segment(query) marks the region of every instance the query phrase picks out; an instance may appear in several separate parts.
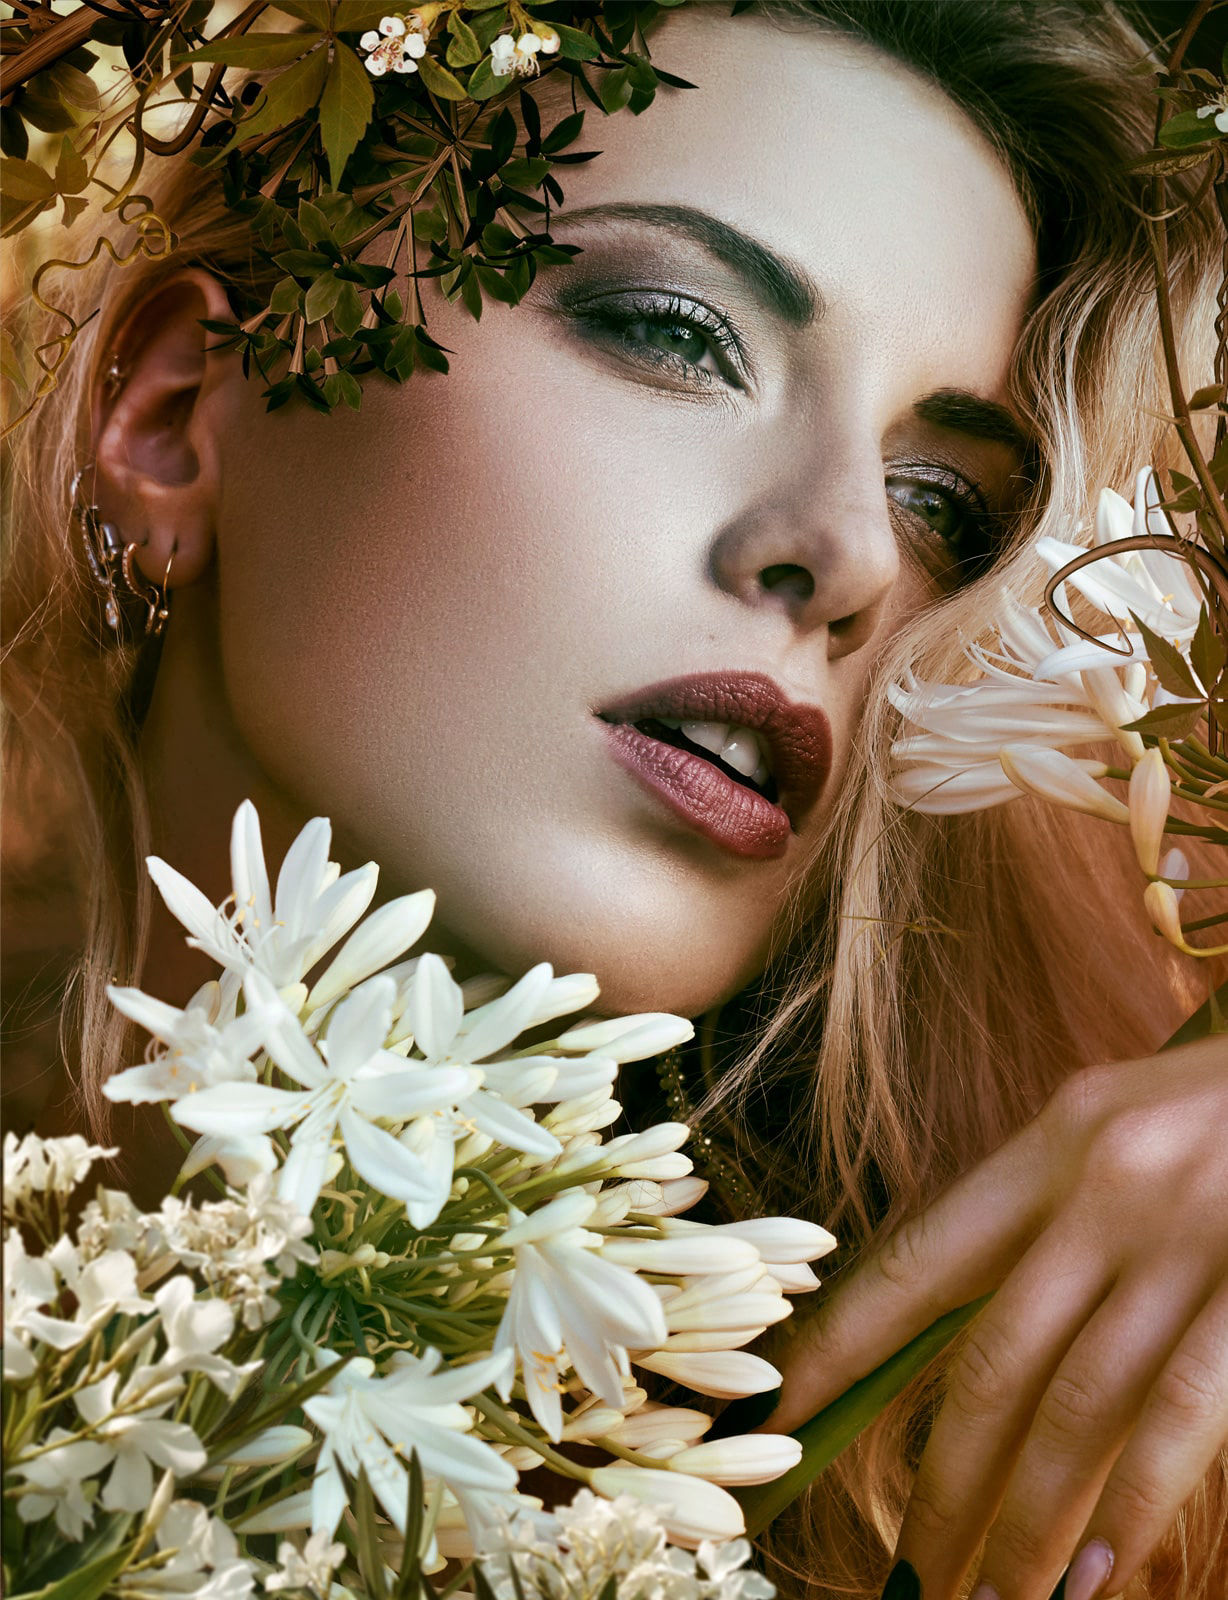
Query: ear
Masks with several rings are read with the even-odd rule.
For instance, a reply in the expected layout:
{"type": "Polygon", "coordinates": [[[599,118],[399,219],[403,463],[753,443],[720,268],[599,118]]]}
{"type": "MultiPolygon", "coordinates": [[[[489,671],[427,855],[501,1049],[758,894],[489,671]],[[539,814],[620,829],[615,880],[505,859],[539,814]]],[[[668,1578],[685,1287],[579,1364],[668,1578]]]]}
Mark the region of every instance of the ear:
{"type": "Polygon", "coordinates": [[[172,557],[171,588],[199,579],[211,560],[221,479],[217,428],[224,394],[239,374],[232,354],[208,349],[217,338],[199,325],[202,319],[233,321],[233,312],[221,283],[200,269],[186,269],[157,285],[105,342],[93,389],[95,480],[92,494],[104,520],[115,523],[126,543],[138,544],[137,563],[146,577],[160,582],[172,557]]]}

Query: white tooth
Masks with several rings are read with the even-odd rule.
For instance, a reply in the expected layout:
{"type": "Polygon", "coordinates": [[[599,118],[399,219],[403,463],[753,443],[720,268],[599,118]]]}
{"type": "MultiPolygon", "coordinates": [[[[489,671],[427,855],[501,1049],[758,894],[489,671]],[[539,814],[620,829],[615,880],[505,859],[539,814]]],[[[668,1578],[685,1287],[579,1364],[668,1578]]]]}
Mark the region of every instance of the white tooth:
{"type": "Polygon", "coordinates": [[[683,727],[683,723],[680,719],[660,716],[654,719],[670,729],[679,729],[683,727]]]}
{"type": "Polygon", "coordinates": [[[770,773],[762,758],[755,770],[751,775],[752,781],[761,787],[765,787],[770,780],[770,773]]]}
{"type": "Polygon", "coordinates": [[[744,776],[751,777],[762,760],[757,737],[753,731],[745,728],[732,728],[720,751],[720,758],[744,776]]]}
{"type": "Polygon", "coordinates": [[[687,721],[679,725],[686,738],[717,755],[721,756],[725,744],[732,730],[730,725],[706,721],[687,721]]]}

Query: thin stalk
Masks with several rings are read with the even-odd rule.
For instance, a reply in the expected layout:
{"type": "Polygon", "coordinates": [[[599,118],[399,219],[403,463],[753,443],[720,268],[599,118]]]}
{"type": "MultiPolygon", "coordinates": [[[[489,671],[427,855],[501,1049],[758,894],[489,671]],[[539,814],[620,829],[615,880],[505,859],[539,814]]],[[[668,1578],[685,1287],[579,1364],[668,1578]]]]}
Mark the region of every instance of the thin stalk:
{"type": "Polygon", "coordinates": [[[500,1428],[508,1439],[532,1449],[548,1465],[564,1475],[590,1484],[592,1477],[592,1469],[582,1467],[552,1448],[549,1444],[533,1435],[499,1404],[480,1394],[470,1398],[466,1403],[473,1406],[480,1414],[500,1428]]]}

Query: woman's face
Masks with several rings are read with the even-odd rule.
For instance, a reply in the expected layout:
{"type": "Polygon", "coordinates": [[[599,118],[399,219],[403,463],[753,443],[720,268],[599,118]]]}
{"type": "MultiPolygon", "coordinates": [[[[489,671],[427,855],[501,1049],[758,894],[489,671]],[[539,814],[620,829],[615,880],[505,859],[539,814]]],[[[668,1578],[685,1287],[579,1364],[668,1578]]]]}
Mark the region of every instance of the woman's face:
{"type": "Polygon", "coordinates": [[[589,113],[578,148],[601,150],[598,160],[560,171],[567,194],[556,236],[584,247],[573,266],[545,269],[519,308],[487,302],[480,323],[431,292],[429,330],[451,353],[451,374],[368,385],[360,415],[264,414],[256,386],[236,381],[221,451],[226,473],[218,523],[217,636],[224,696],[245,762],[301,816],[328,814],[344,849],[382,863],[385,887],[434,886],[439,899],[433,946],[515,973],[537,959],[597,974],[609,1009],[665,1008],[693,1015],[746,983],[764,964],[789,886],[815,846],[849,755],[872,660],[906,613],[953,581],[953,566],[983,549],[982,505],[1001,501],[1017,457],[1000,405],[1034,270],[1031,234],[1009,178],[983,139],[937,90],[864,47],[812,27],[789,32],[702,6],[674,14],[653,38],[654,59],[699,87],[662,91],[645,115],[589,113]],[[670,720],[720,744],[719,724],[761,725],[761,740],[733,746],[754,770],[766,752],[783,810],[705,754],[680,754],[670,720]],[[720,680],[675,693],[656,686],[699,675],[720,680]]]}

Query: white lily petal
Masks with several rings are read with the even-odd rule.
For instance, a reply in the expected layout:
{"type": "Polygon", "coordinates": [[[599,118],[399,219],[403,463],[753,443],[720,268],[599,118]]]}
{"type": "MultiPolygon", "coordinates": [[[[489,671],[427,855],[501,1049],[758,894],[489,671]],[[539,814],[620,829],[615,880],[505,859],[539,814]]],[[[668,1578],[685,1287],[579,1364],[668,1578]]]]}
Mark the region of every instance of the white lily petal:
{"type": "Polygon", "coordinates": [[[310,1012],[330,1003],[341,994],[400,958],[425,932],[435,909],[435,891],[425,890],[395,899],[370,914],[348,937],[308,997],[307,1007],[310,1012]]]}

